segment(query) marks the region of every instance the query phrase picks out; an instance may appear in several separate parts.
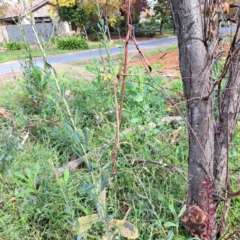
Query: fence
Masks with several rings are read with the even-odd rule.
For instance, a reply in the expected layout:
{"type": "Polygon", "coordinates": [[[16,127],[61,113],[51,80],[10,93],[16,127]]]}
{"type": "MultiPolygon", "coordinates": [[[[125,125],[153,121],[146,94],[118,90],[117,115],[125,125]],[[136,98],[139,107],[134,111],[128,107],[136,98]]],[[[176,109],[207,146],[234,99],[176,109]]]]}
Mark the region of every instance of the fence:
{"type": "MultiPolygon", "coordinates": [[[[26,39],[31,45],[35,43],[36,41],[36,37],[32,29],[32,26],[30,25],[22,25],[22,31],[21,28],[17,25],[7,25],[6,28],[8,36],[9,41],[14,41],[21,42],[22,40],[23,31],[26,37],[26,39]]],[[[51,23],[36,23],[35,26],[38,34],[43,40],[44,38],[44,42],[48,42],[53,34],[54,34],[53,24],[51,23]]]]}

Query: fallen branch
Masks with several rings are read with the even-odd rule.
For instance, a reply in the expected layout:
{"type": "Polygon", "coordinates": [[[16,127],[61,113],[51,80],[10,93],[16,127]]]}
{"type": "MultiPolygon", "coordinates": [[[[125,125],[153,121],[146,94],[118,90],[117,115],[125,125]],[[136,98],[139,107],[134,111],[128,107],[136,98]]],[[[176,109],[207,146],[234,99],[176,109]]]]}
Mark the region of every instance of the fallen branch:
{"type": "Polygon", "coordinates": [[[58,178],[61,177],[66,169],[71,170],[75,169],[82,165],[84,162],[86,158],[88,158],[93,155],[93,153],[102,151],[106,149],[107,145],[102,145],[102,146],[79,158],[74,160],[63,166],[59,168],[58,169],[56,173],[56,175],[58,178]]]}
{"type": "MultiPolygon", "coordinates": [[[[108,144],[105,144],[84,155],[81,157],[72,161],[61,167],[56,170],[56,177],[59,178],[64,174],[64,172],[66,169],[71,170],[75,169],[79,167],[84,164],[85,159],[92,157],[96,152],[100,152],[104,150],[108,147],[109,143],[113,143],[112,142],[111,140],[108,144]]],[[[121,135],[125,135],[134,131],[137,128],[129,128],[122,132],[121,135]]],[[[36,185],[37,189],[39,187],[41,183],[41,179],[39,177],[36,181],[36,185]]]]}
{"type": "MultiPolygon", "coordinates": [[[[86,154],[79,158],[72,161],[61,167],[57,169],[55,174],[57,178],[61,178],[59,177],[63,176],[64,172],[66,169],[71,170],[75,169],[79,167],[84,164],[85,159],[91,157],[94,153],[102,151],[109,145],[106,144],[99,147],[100,148],[95,149],[89,153],[86,154]]],[[[39,177],[36,181],[36,188],[38,188],[40,186],[42,179],[40,178],[39,177]]]]}

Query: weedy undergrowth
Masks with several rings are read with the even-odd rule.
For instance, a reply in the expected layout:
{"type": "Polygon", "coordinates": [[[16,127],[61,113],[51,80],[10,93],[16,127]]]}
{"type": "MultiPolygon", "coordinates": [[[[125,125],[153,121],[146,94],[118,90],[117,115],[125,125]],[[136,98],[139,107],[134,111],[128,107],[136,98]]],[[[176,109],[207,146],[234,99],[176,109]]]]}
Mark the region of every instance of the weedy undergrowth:
{"type": "MultiPolygon", "coordinates": [[[[138,229],[131,223],[125,220],[126,219],[121,220],[113,218],[113,216],[108,215],[107,211],[106,188],[111,176],[109,169],[105,169],[108,165],[101,168],[101,166],[95,166],[86,158],[85,162],[90,170],[92,183],[87,183],[83,181],[80,182],[81,188],[80,193],[83,194],[89,193],[94,201],[97,212],[98,213],[78,218],[73,224],[73,229],[77,234],[79,239],[82,237],[86,237],[86,232],[91,228],[93,224],[97,223],[101,224],[105,233],[102,239],[107,240],[115,239],[119,234],[130,239],[136,239],[138,236],[138,229]],[[98,175],[94,169],[97,167],[100,171],[100,176],[98,175]]],[[[107,56],[101,58],[101,64],[98,59],[94,58],[94,65],[88,65],[87,70],[95,74],[96,74],[96,81],[91,82],[96,88],[101,96],[103,90],[106,90],[103,87],[109,88],[109,83],[113,81],[117,73],[118,69],[114,64],[115,59],[112,56],[110,52],[110,44],[106,35],[107,27],[104,23],[103,19],[101,19],[101,15],[100,10],[98,5],[98,11],[99,21],[98,25],[99,29],[100,39],[103,39],[102,46],[104,46],[107,56]]],[[[74,136],[74,129],[69,128],[74,136]]],[[[85,148],[86,146],[86,134],[85,136],[85,148]]],[[[76,138],[73,139],[77,140],[76,138]]]]}
{"type": "Polygon", "coordinates": [[[44,67],[40,69],[33,60],[31,52],[31,48],[27,42],[26,36],[24,30],[21,26],[22,36],[24,44],[23,45],[26,52],[27,60],[21,66],[23,71],[24,87],[27,91],[31,98],[39,104],[42,102],[46,103],[47,98],[51,103],[55,105],[55,107],[59,114],[62,120],[67,116],[74,127],[75,127],[75,122],[66,97],[66,89],[63,83],[61,85],[58,76],[55,70],[49,62],[48,62],[45,49],[45,45],[44,41],[38,34],[35,26],[31,20],[31,23],[32,30],[36,38],[36,43],[41,51],[42,53],[44,67]],[[49,84],[52,79],[55,84],[55,89],[49,89],[49,84]],[[60,97],[61,101],[56,101],[56,95],[60,97]],[[64,104],[62,106],[61,102],[64,104]]]}

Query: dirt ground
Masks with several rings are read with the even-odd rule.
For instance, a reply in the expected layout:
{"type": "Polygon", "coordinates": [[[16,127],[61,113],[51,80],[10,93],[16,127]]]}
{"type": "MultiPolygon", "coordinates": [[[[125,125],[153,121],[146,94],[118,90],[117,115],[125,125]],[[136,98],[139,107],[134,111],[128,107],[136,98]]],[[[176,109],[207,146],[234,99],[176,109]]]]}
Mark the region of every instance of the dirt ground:
{"type": "MultiPolygon", "coordinates": [[[[179,61],[179,54],[178,50],[174,50],[176,51],[166,52],[164,52],[147,57],[146,58],[148,61],[150,65],[156,64],[160,64],[164,70],[164,72],[170,75],[175,75],[179,73],[180,72],[179,61]]],[[[229,50],[230,45],[224,45],[223,56],[226,56],[229,50]]],[[[134,61],[133,65],[141,64],[142,63],[141,60],[136,60],[138,61],[134,61]]]]}
{"type": "MultiPolygon", "coordinates": [[[[164,52],[147,57],[146,58],[149,64],[151,65],[156,64],[160,64],[166,73],[171,74],[175,74],[179,73],[180,68],[179,67],[179,55],[178,50],[176,50],[174,51],[168,52],[164,52]]],[[[142,61],[140,60],[138,60],[134,62],[133,65],[137,65],[142,63],[142,61]]]]}

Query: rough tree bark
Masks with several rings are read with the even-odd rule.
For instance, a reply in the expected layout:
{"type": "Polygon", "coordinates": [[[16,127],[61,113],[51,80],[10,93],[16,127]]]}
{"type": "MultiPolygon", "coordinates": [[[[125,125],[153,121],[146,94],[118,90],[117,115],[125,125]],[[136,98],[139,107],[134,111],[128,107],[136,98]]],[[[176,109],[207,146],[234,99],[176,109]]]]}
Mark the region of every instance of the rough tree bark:
{"type": "MultiPolygon", "coordinates": [[[[218,42],[218,36],[213,36],[207,39],[208,34],[204,33],[203,18],[201,13],[199,0],[171,0],[171,4],[178,40],[180,67],[186,103],[186,110],[188,125],[189,152],[188,173],[189,179],[188,200],[187,202],[188,206],[196,205],[203,209],[203,196],[199,194],[201,190],[201,184],[204,178],[215,180],[216,194],[221,195],[226,192],[228,185],[228,159],[230,143],[233,134],[236,128],[240,107],[240,84],[239,61],[238,50],[240,46],[240,40],[235,46],[231,51],[237,53],[233,58],[231,63],[229,72],[224,90],[216,100],[219,101],[219,111],[215,124],[213,107],[214,101],[211,93],[213,88],[212,71],[215,50],[218,42]]],[[[216,236],[216,231],[212,231],[212,236],[208,239],[214,239],[216,236]]]]}
{"type": "Polygon", "coordinates": [[[213,108],[213,100],[211,95],[208,99],[207,97],[212,89],[212,81],[211,77],[212,63],[211,58],[212,53],[209,53],[208,48],[204,44],[203,24],[198,0],[171,0],[178,40],[178,42],[180,57],[180,67],[186,102],[187,119],[190,126],[189,131],[189,180],[188,205],[196,204],[200,207],[202,198],[199,194],[201,181],[206,177],[212,176],[213,166],[214,144],[214,131],[213,108]]]}

